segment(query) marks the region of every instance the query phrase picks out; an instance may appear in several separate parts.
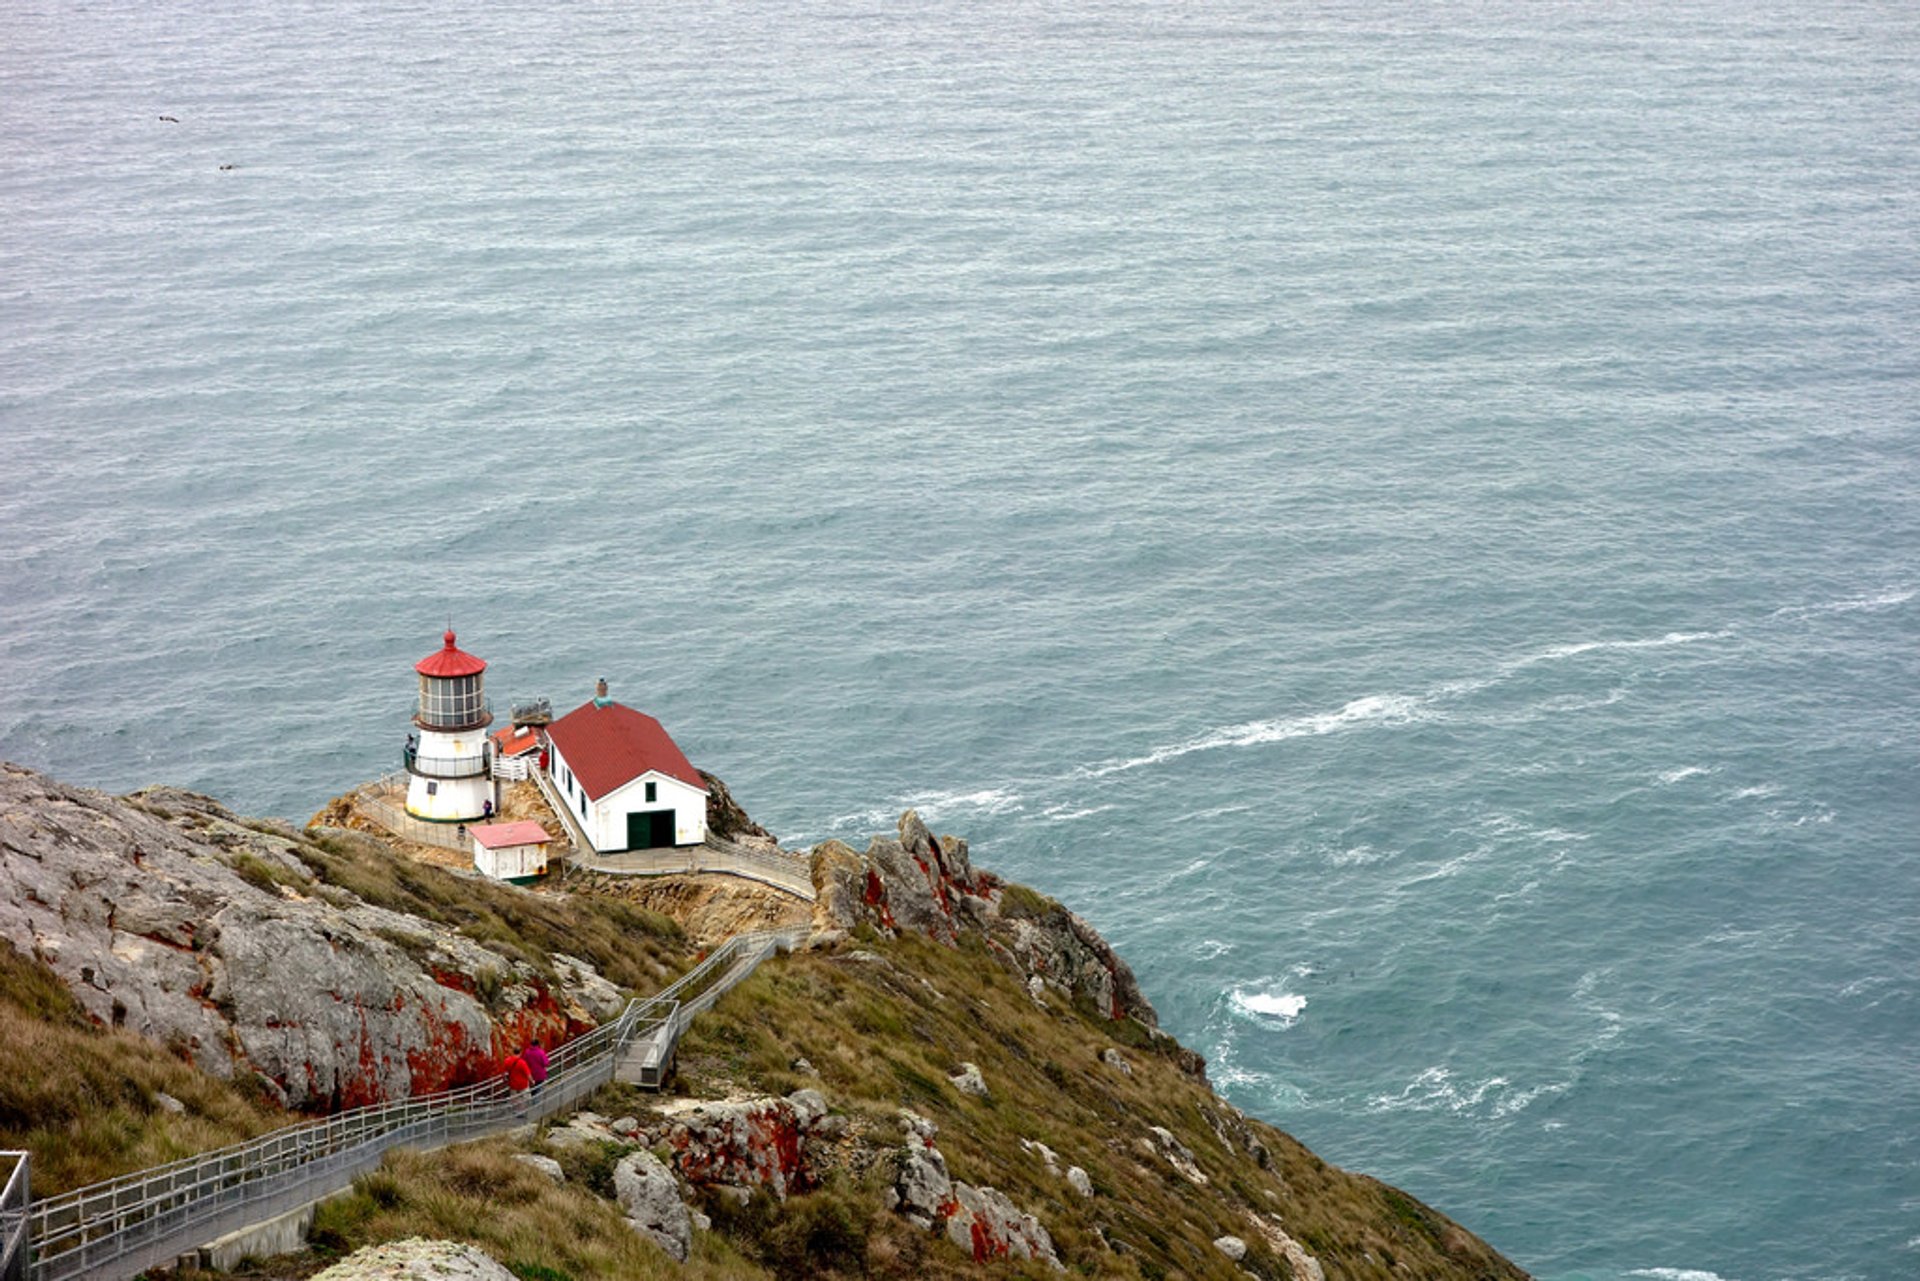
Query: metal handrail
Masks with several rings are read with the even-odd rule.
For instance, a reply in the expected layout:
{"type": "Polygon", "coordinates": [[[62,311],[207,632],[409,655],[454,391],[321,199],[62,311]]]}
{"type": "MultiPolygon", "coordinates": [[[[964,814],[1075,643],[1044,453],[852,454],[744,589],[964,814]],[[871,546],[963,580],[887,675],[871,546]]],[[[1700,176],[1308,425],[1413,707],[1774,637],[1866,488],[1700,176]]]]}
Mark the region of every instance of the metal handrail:
{"type": "Polygon", "coordinates": [[[0,1158],[13,1157],[14,1162],[0,1197],[0,1281],[26,1281],[29,1264],[28,1214],[30,1203],[30,1158],[25,1151],[0,1152],[0,1158]]]}
{"type": "Polygon", "coordinates": [[[709,835],[703,846],[696,849],[692,858],[692,870],[722,872],[760,881],[790,892],[810,901],[815,898],[810,859],[783,852],[772,854],[709,835]]]}
{"type": "Polygon", "coordinates": [[[504,1074],[469,1086],[343,1112],[331,1118],[291,1125],[242,1143],[97,1183],[22,1208],[33,1246],[32,1281],[128,1275],[178,1254],[179,1248],[257,1221],[338,1187],[376,1164],[387,1149],[405,1144],[431,1148],[482,1136],[542,1118],[574,1103],[611,1078],[622,1055],[645,1036],[659,1048],[648,1056],[664,1068],[685,1025],[774,951],[792,947],[807,931],[802,927],[734,935],[661,993],[631,1001],[617,1018],[551,1052],[548,1079],[537,1096],[509,1091],[504,1074]]]}
{"type": "Polygon", "coordinates": [[[430,756],[420,754],[416,749],[406,748],[403,752],[403,763],[410,774],[439,779],[453,779],[477,776],[487,773],[490,754],[485,751],[458,756],[430,756]]]}

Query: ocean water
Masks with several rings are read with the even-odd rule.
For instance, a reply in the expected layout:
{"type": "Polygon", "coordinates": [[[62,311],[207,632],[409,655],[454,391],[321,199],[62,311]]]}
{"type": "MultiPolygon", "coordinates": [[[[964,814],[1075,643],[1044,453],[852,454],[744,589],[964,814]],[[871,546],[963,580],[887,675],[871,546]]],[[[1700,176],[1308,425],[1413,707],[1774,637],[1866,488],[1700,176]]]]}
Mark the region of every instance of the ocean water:
{"type": "Polygon", "coordinates": [[[979,861],[1067,900],[1114,940],[1226,1095],[1337,1161],[1406,1186],[1550,1281],[1899,1279],[1920,1263],[1920,9],[1894,3],[965,5],[72,4],[3,0],[0,49],[0,754],[94,786],[173,782],[293,819],[399,761],[415,662],[450,621],[490,666],[492,695],[582,701],[603,674],[791,841],[880,830],[907,804],[973,841],[979,861]]]}

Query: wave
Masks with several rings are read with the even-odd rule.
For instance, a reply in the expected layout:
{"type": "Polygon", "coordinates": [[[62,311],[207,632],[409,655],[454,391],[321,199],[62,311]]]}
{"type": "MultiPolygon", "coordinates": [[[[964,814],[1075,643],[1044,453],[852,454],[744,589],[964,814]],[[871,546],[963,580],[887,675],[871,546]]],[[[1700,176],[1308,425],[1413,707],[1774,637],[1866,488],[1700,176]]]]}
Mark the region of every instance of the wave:
{"type": "Polygon", "coordinates": [[[955,813],[997,815],[1024,810],[1025,801],[1020,793],[1004,788],[986,788],[970,791],[932,791],[902,795],[883,805],[836,815],[827,819],[824,826],[829,833],[856,827],[863,831],[892,829],[903,811],[910,808],[918,810],[925,821],[932,823],[955,813]]]}
{"type": "Polygon", "coordinates": [[[1470,1085],[1455,1084],[1449,1068],[1436,1066],[1425,1069],[1397,1095],[1377,1095],[1368,1101],[1368,1110],[1374,1112],[1409,1111],[1445,1111],[1457,1113],[1483,1109],[1491,1118],[1505,1118],[1523,1110],[1544,1095],[1558,1094],[1567,1087],[1563,1084],[1549,1084],[1516,1090],[1508,1078],[1498,1075],[1470,1085]]]}
{"type": "Polygon", "coordinates": [[[1117,808],[1112,804],[1101,804],[1076,808],[1066,804],[1055,804],[1045,808],[1038,816],[1041,821],[1056,823],[1073,821],[1090,817],[1117,808]]]}
{"type": "Polygon", "coordinates": [[[1552,647],[1511,661],[1507,666],[1509,670],[1517,670],[1541,663],[1561,660],[1596,651],[1629,651],[1665,648],[1727,638],[1733,634],[1729,629],[1707,632],[1672,632],[1653,638],[1575,642],[1552,647]]]}
{"type": "Polygon", "coordinates": [[[1715,771],[1712,767],[1694,766],[1685,766],[1663,772],[1658,777],[1659,783],[1663,785],[1671,785],[1691,777],[1709,775],[1715,771]]]}
{"type": "MultiPolygon", "coordinates": [[[[1161,764],[1192,754],[1224,748],[1248,747],[1359,728],[1390,727],[1432,721],[1441,717],[1435,703],[1461,699],[1487,688],[1528,667],[1596,651],[1657,649],[1729,638],[1732,630],[1673,632],[1650,638],[1586,641],[1563,644],[1503,662],[1492,676],[1445,681],[1420,694],[1373,694],[1354,699],[1335,710],[1220,726],[1182,741],[1160,745],[1137,757],[1113,758],[1074,770],[1076,778],[1098,778],[1161,764]]],[[[1605,706],[1622,696],[1616,689],[1599,700],[1590,699],[1558,710],[1579,710],[1586,706],[1605,706]]]]}
{"type": "Polygon", "coordinates": [[[1281,1028],[1290,1027],[1297,1023],[1308,1003],[1308,998],[1302,995],[1283,992],[1252,992],[1236,987],[1228,995],[1229,1006],[1235,1013],[1278,1024],[1281,1028]]]}
{"type": "Polygon", "coordinates": [[[1855,597],[1813,605],[1784,607],[1773,612],[1772,617],[1800,619],[1825,614],[1840,614],[1858,612],[1875,612],[1904,604],[1916,595],[1916,588],[1894,588],[1869,596],[1855,597]]]}
{"type": "Polygon", "coordinates": [[[1628,1276],[1653,1278],[1657,1281],[1729,1281],[1716,1273],[1708,1270],[1656,1267],[1629,1271],[1628,1276]]]}
{"type": "Polygon", "coordinates": [[[1107,761],[1077,771],[1083,777],[1095,778],[1163,763],[1196,752],[1229,747],[1244,747],[1330,733],[1357,726],[1406,724],[1423,719],[1424,698],[1404,695],[1369,695],[1349,702],[1335,711],[1237,724],[1215,729],[1183,742],[1158,747],[1141,756],[1107,761]]]}

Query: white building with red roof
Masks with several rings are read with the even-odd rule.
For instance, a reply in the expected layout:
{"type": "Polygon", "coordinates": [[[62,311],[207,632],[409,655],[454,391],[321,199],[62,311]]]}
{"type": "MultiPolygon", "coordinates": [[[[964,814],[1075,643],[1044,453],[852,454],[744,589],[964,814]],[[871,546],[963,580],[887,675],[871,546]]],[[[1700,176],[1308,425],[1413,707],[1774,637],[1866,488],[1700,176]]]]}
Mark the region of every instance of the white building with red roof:
{"type": "Polygon", "coordinates": [[[655,718],[608,699],[603,679],[597,697],[548,725],[546,735],[550,751],[549,776],[596,851],[603,853],[698,844],[705,840],[707,789],[703,778],[655,718]]]}
{"type": "Polygon", "coordinates": [[[474,866],[483,874],[493,878],[518,884],[526,884],[546,875],[548,860],[547,846],[553,838],[540,823],[528,819],[505,823],[473,825],[467,829],[473,844],[474,866]]]}

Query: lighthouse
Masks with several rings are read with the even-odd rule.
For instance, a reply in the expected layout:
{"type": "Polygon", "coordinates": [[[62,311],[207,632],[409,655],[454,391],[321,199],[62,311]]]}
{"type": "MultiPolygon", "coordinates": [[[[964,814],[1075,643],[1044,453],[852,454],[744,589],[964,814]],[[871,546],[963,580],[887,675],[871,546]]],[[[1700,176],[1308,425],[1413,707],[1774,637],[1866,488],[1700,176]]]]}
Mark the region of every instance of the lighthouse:
{"type": "Polygon", "coordinates": [[[414,665],[419,677],[418,706],[405,757],[409,778],[406,809],[413,817],[436,822],[471,822],[491,815],[493,799],[489,745],[485,730],[493,718],[483,689],[486,661],[458,649],[453,629],[444,632],[443,647],[414,665]]]}

